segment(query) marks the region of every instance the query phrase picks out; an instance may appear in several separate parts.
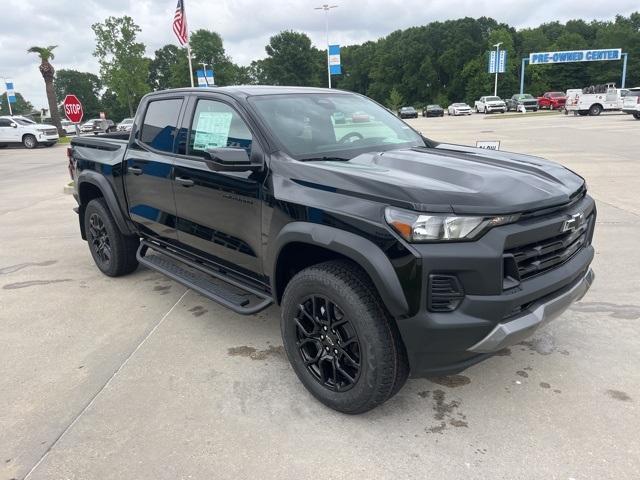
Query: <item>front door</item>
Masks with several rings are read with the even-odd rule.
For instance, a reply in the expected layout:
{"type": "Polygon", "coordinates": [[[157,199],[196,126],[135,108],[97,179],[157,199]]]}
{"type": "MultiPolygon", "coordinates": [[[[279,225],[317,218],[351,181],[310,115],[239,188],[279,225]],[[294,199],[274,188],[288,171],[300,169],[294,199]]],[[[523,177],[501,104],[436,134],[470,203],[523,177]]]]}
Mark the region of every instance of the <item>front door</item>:
{"type": "Polygon", "coordinates": [[[21,141],[19,129],[15,125],[13,121],[7,118],[0,118],[0,143],[3,142],[11,143],[14,142],[19,142],[21,141]]]}
{"type": "Polygon", "coordinates": [[[136,138],[130,145],[126,153],[125,182],[129,213],[132,219],[140,225],[146,234],[168,241],[175,241],[177,237],[175,225],[176,221],[176,214],[173,190],[173,177],[174,145],[178,121],[184,102],[183,96],[149,101],[140,127],[136,134],[136,138]]]}
{"type": "Polygon", "coordinates": [[[190,122],[185,155],[176,158],[174,191],[178,218],[177,225],[179,242],[207,259],[230,267],[252,276],[261,274],[261,207],[260,196],[263,172],[228,172],[214,171],[211,164],[205,157],[206,148],[221,147],[231,147],[244,148],[254,159],[260,149],[245,121],[232,105],[216,97],[209,96],[205,98],[196,98],[190,122]]]}

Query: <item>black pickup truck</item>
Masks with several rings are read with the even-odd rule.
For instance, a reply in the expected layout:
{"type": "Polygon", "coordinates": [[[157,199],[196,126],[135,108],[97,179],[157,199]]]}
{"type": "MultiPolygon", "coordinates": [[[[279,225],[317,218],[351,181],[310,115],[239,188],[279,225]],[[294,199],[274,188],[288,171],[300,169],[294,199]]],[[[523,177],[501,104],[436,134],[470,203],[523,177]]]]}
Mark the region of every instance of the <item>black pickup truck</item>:
{"type": "Polygon", "coordinates": [[[250,86],[209,89],[180,89],[151,93],[142,99],[130,135],[75,138],[68,152],[81,232],[99,269],[110,277],[131,273],[141,264],[162,273],[238,313],[253,314],[275,304],[280,305],[282,338],[290,363],[303,384],[318,400],[343,413],[361,413],[381,404],[397,392],[409,376],[443,375],[460,371],[530,336],[539,326],[559,315],[589,289],[594,277],[590,265],[595,252],[591,244],[596,215],[595,201],[587,194],[584,179],[560,165],[532,156],[439,143],[426,138],[377,103],[354,93],[324,89],[250,86]]]}

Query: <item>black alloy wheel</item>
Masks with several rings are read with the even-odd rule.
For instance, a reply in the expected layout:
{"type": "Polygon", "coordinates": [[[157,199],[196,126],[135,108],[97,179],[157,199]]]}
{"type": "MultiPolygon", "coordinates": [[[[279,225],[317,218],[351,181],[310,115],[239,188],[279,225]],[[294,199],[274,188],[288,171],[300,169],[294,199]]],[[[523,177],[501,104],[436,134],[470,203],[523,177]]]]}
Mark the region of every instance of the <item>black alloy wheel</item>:
{"type": "Polygon", "coordinates": [[[340,307],[326,297],[315,295],[305,298],[299,306],[298,312],[295,318],[298,350],[304,364],[309,372],[321,385],[330,390],[338,392],[349,390],[359,379],[361,367],[361,348],[356,331],[340,307]]]}
{"type": "Polygon", "coordinates": [[[112,258],[112,248],[108,233],[101,217],[96,213],[92,213],[89,218],[88,240],[91,244],[91,249],[95,254],[97,260],[101,263],[103,268],[108,268],[112,258]]]}

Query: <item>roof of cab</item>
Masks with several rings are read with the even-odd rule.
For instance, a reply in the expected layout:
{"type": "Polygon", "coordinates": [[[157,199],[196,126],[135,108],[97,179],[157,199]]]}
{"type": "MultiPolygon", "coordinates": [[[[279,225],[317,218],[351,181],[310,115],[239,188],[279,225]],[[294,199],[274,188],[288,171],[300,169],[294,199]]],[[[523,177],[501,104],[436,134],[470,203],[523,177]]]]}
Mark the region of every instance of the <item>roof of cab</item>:
{"type": "Polygon", "coordinates": [[[349,92],[333,89],[310,87],[282,86],[246,85],[238,86],[212,87],[208,89],[199,87],[181,88],[164,90],[151,93],[148,95],[163,95],[173,93],[197,93],[201,94],[206,92],[215,93],[221,93],[236,97],[244,97],[266,95],[273,95],[303,93],[307,94],[318,93],[350,94],[349,92]]]}

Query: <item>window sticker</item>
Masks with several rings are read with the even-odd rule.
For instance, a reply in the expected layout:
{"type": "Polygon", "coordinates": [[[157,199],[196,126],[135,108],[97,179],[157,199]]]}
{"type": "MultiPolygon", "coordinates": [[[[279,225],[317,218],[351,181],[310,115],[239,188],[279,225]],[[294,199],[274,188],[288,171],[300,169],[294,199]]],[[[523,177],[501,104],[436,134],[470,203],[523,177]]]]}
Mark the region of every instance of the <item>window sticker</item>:
{"type": "Polygon", "coordinates": [[[226,147],[227,145],[232,117],[232,112],[200,112],[197,121],[195,128],[195,133],[193,149],[205,151],[209,148],[226,147]]]}

